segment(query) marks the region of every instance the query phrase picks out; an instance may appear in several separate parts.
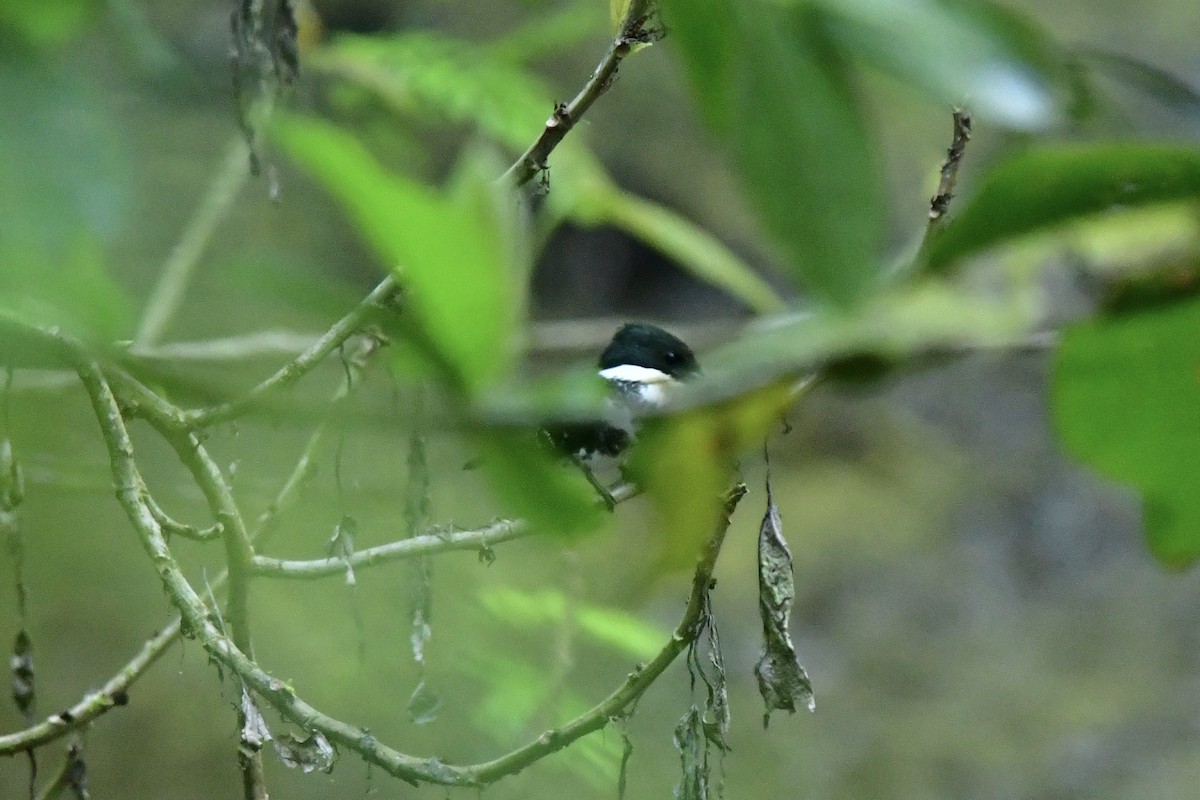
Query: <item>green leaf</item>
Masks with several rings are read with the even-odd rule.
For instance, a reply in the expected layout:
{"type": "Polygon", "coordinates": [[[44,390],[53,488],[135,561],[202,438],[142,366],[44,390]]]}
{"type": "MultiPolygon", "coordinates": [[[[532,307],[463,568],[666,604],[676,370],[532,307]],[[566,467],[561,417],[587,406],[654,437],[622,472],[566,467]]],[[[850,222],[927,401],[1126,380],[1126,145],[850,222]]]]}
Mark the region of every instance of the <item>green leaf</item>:
{"type": "Polygon", "coordinates": [[[864,60],[907,85],[922,89],[940,104],[967,105],[977,115],[1020,129],[1041,129],[1060,118],[1060,107],[1069,104],[1075,85],[1067,65],[1067,57],[1042,29],[1014,12],[977,0],[820,0],[829,29],[847,55],[864,60]]]}
{"type": "Polygon", "coordinates": [[[736,29],[730,33],[740,44],[731,100],[730,141],[748,193],[794,275],[819,298],[841,306],[852,306],[872,289],[878,276],[884,209],[872,144],[840,61],[825,39],[812,14],[786,14],[782,9],[748,4],[738,8],[736,29]]]}
{"type": "MultiPolygon", "coordinates": [[[[126,297],[108,274],[104,246],[118,234],[127,218],[130,169],[110,107],[97,98],[104,94],[83,78],[44,64],[24,66],[0,59],[0,105],[9,124],[0,126],[0,218],[6,221],[0,240],[0,313],[17,325],[58,328],[97,345],[127,335],[130,309],[126,297]]],[[[42,358],[21,347],[8,356],[42,358]]]]}
{"type": "Polygon", "coordinates": [[[128,332],[130,316],[129,301],[107,272],[100,246],[92,236],[81,233],[74,246],[60,253],[52,260],[45,255],[0,245],[0,343],[0,362],[36,366],[61,366],[60,358],[36,348],[31,350],[21,328],[59,328],[67,334],[99,347],[110,346],[128,332]]]}
{"type": "Polygon", "coordinates": [[[596,530],[610,517],[600,504],[596,491],[579,470],[548,452],[537,440],[536,427],[525,429],[496,428],[484,431],[477,437],[477,444],[488,478],[505,513],[526,520],[537,531],[558,536],[571,536],[596,530]]]}
{"type": "Polygon", "coordinates": [[[42,48],[63,44],[78,34],[96,11],[95,5],[85,0],[55,0],[49,3],[42,0],[8,0],[0,4],[0,40],[6,31],[14,32],[31,45],[42,48]]]}
{"type": "MultiPolygon", "coordinates": [[[[536,138],[554,105],[552,93],[537,77],[499,57],[456,40],[421,32],[381,40],[375,37],[342,37],[315,60],[314,65],[368,91],[399,113],[442,124],[449,122],[475,126],[516,155],[536,138]]],[[[696,277],[730,293],[758,312],[777,310],[783,305],[773,290],[744,263],[700,227],[665,208],[617,189],[575,130],[552,154],[551,187],[546,206],[552,214],[589,226],[608,224],[618,226],[668,255],[696,277]]]]}
{"type": "Polygon", "coordinates": [[[1182,79],[1146,61],[1121,53],[1085,47],[1078,50],[1078,55],[1086,63],[1100,73],[1190,119],[1193,123],[1200,118],[1200,91],[1182,79]]]}
{"type": "Polygon", "coordinates": [[[668,208],[623,191],[615,190],[607,194],[602,208],[596,211],[598,218],[630,233],[686,268],[696,277],[727,292],[756,312],[767,313],[782,311],[785,307],[784,302],[771,286],[747,264],[710,233],[668,208]]]}
{"type": "Polygon", "coordinates": [[[730,122],[733,66],[738,55],[736,38],[730,35],[736,26],[731,0],[660,0],[660,5],[669,34],[667,42],[680,50],[699,101],[708,121],[718,132],[726,133],[730,122]]]}
{"type": "Polygon", "coordinates": [[[959,213],[926,241],[923,257],[926,268],[934,272],[947,269],[957,261],[1015,237],[1045,230],[1086,215],[1172,201],[1200,198],[1200,148],[1177,145],[1114,143],[1090,145],[1068,145],[1040,148],[1017,156],[991,169],[976,193],[963,205],[959,213]]]}
{"type": "Polygon", "coordinates": [[[665,545],[659,567],[666,569],[684,568],[693,565],[702,545],[712,533],[722,514],[725,493],[732,481],[736,460],[747,450],[761,445],[767,432],[780,418],[793,399],[792,381],[785,380],[737,396],[730,400],[647,421],[630,461],[629,470],[639,485],[643,486],[656,508],[665,545]]]}
{"type": "Polygon", "coordinates": [[[511,362],[526,266],[518,262],[514,223],[506,215],[515,211],[515,203],[502,198],[488,176],[481,175],[477,162],[468,161],[454,193],[447,195],[383,168],[352,135],[334,126],[311,119],[280,119],[275,134],[286,151],[338,198],[368,242],[409,291],[410,307],[437,357],[461,389],[473,394],[505,372],[511,362]]]}
{"type": "MultiPolygon", "coordinates": [[[[579,631],[599,643],[621,651],[635,659],[648,660],[661,649],[669,634],[660,631],[636,617],[621,610],[582,603],[572,603],[570,607],[574,625],[578,626],[579,631]]],[[[562,624],[568,612],[568,601],[562,592],[555,590],[542,590],[535,592],[525,592],[511,587],[496,586],[487,588],[481,595],[482,606],[496,617],[513,626],[524,628],[539,628],[562,624]]]]}
{"type": "Polygon", "coordinates": [[[699,3],[667,2],[663,5],[671,41],[681,49],[709,123],[725,137],[742,175],[745,188],[794,277],[821,299],[842,306],[852,305],[871,291],[877,279],[884,215],[882,192],[871,141],[841,59],[828,40],[818,15],[809,8],[785,7],[770,2],[709,0],[699,3]]]}
{"type": "Polygon", "coordinates": [[[1057,353],[1052,383],[1054,425],[1070,452],[1109,477],[1131,483],[1141,491],[1144,504],[1144,521],[1151,551],[1167,565],[1182,568],[1200,558],[1200,492],[1196,491],[1200,468],[1200,322],[1200,298],[1186,302],[1077,325],[1067,330],[1057,353]]]}

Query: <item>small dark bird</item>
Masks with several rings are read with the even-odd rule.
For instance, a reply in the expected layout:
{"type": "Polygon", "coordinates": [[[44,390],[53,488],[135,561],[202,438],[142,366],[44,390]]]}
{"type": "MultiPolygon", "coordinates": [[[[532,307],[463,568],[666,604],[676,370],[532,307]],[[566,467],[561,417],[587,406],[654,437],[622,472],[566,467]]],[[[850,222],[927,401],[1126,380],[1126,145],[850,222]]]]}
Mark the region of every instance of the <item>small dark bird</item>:
{"type": "Polygon", "coordinates": [[[678,385],[699,373],[699,366],[691,348],[676,336],[657,326],[644,323],[630,323],[617,331],[600,356],[598,374],[608,382],[611,392],[608,410],[603,419],[547,425],[544,433],[556,449],[570,458],[580,467],[609,507],[613,506],[612,494],[596,477],[595,472],[612,464],[619,467],[621,458],[635,441],[638,417],[663,409],[668,403],[672,392],[678,385]]]}

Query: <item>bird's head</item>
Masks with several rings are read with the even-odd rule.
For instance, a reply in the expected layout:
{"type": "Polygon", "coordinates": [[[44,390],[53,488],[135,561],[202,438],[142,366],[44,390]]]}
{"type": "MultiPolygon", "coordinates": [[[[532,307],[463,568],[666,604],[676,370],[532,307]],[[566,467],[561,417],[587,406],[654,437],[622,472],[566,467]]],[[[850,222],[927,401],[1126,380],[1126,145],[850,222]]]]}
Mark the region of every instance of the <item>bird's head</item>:
{"type": "Polygon", "coordinates": [[[661,380],[687,380],[700,372],[695,355],[689,346],[677,337],[662,328],[647,323],[630,323],[619,329],[601,355],[599,364],[602,374],[624,367],[640,368],[644,377],[638,382],[655,382],[653,372],[661,373],[661,380]]]}

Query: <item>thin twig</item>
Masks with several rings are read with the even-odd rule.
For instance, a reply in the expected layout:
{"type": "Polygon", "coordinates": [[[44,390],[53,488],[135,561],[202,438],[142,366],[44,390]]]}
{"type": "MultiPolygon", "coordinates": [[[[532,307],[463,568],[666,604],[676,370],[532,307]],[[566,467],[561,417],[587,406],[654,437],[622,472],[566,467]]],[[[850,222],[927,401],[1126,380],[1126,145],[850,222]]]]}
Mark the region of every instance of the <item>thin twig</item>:
{"type": "Polygon", "coordinates": [[[969,112],[961,108],[953,108],[953,132],[951,144],[947,151],[947,157],[940,171],[940,178],[937,190],[930,203],[929,222],[931,226],[938,222],[945,214],[953,198],[959,169],[967,144],[970,140],[972,127],[972,118],[969,112]]]}
{"type": "MultiPolygon", "coordinates": [[[[251,570],[256,576],[290,579],[312,579],[345,574],[347,567],[358,570],[396,561],[454,551],[473,550],[485,553],[492,545],[525,537],[532,532],[525,520],[500,520],[478,529],[429,533],[401,539],[355,552],[351,555],[307,560],[289,560],[256,555],[251,563],[251,570]]],[[[624,483],[611,490],[610,494],[616,503],[624,502],[638,495],[641,490],[632,484],[624,483]]]]}
{"type": "MultiPolygon", "coordinates": [[[[143,645],[142,649],[113,675],[99,690],[89,693],[69,708],[19,732],[0,737],[0,757],[41,746],[89,724],[107,711],[127,704],[130,687],[181,635],[181,618],[177,617],[143,645]]],[[[277,495],[267,514],[259,518],[250,534],[251,540],[258,544],[264,542],[278,511],[288,503],[308,472],[308,465],[319,442],[323,426],[314,431],[296,467],[277,495]]],[[[132,378],[118,372],[122,388],[132,390],[141,409],[151,408],[163,424],[182,413],[132,378]]],[[[219,536],[216,526],[198,532],[197,537],[189,534],[195,528],[172,520],[160,509],[152,496],[146,491],[144,500],[166,534],[204,540],[219,536]]],[[[228,571],[222,571],[209,582],[209,588],[214,591],[221,589],[228,579],[228,571]]],[[[339,403],[348,395],[349,385],[343,384],[334,395],[333,404],[339,403]]],[[[57,341],[63,347],[82,353],[78,344],[60,336],[57,341]]],[[[360,365],[361,356],[351,359],[351,365],[360,365]]]]}
{"type": "Polygon", "coordinates": [[[189,220],[176,244],[164,264],[145,308],[140,325],[134,337],[134,347],[149,347],[159,340],[181,305],[192,276],[205,247],[250,175],[246,165],[250,148],[240,135],[231,142],[199,206],[189,220]]]}
{"type": "Polygon", "coordinates": [[[129,699],[128,690],[141,676],[176,640],[180,632],[180,622],[178,617],[145,642],[137,654],[119,670],[99,689],[88,693],[67,709],[51,715],[43,721],[16,733],[0,736],[0,756],[8,756],[24,750],[39,747],[88,724],[109,710],[126,705],[129,699]]]}
{"type": "Polygon", "coordinates": [[[148,506],[162,527],[167,536],[177,536],[194,541],[210,541],[217,538],[221,535],[221,526],[217,524],[201,529],[195,526],[180,522],[172,518],[162,509],[154,498],[147,493],[146,499],[148,506]]]}
{"type": "Polygon", "coordinates": [[[81,759],[82,747],[79,740],[72,743],[65,754],[59,769],[42,790],[38,792],[34,800],[54,800],[69,788],[79,789],[75,783],[82,774],[83,764],[81,759]]]}
{"type": "Polygon", "coordinates": [[[660,34],[645,27],[651,15],[652,0],[632,0],[616,36],[594,71],[579,93],[570,102],[557,104],[538,138],[504,174],[500,180],[516,187],[522,186],[547,167],[547,158],[596,100],[608,90],[622,61],[633,49],[635,45],[651,41],[660,34]]]}
{"type": "Polygon", "coordinates": [[[394,278],[389,275],[382,280],[357,306],[339,320],[303,353],[238,399],[206,408],[185,412],[183,419],[186,425],[193,428],[208,427],[237,417],[251,409],[267,395],[289,387],[313,370],[332,352],[363,327],[378,309],[395,298],[400,290],[394,278]]]}
{"type": "Polygon", "coordinates": [[[529,527],[523,520],[501,520],[476,530],[424,534],[357,551],[347,557],[340,556],[309,560],[288,560],[256,555],[251,564],[253,574],[264,577],[312,579],[335,575],[344,575],[348,567],[355,570],[391,562],[459,550],[483,551],[496,544],[524,537],[530,533],[529,527]]]}
{"type": "MultiPolygon", "coordinates": [[[[261,358],[282,356],[293,357],[307,349],[322,333],[284,330],[263,330],[245,334],[190,341],[175,341],[146,346],[134,345],[129,348],[129,354],[140,359],[168,362],[199,361],[212,362],[241,361],[261,358]]],[[[77,380],[72,373],[71,378],[72,384],[77,380]]]]}

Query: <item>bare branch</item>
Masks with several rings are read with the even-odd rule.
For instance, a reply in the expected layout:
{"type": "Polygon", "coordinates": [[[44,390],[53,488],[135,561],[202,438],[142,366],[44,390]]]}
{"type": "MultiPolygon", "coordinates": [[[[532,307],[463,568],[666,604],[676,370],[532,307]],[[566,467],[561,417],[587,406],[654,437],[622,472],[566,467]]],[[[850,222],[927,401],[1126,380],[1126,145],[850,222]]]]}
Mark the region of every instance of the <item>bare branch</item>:
{"type": "Polygon", "coordinates": [[[189,219],[181,235],[164,264],[145,308],[140,325],[134,337],[134,346],[141,347],[152,345],[161,338],[181,304],[194,271],[207,244],[248,178],[247,161],[250,148],[241,136],[231,142],[199,206],[189,219]]]}
{"type": "Polygon", "coordinates": [[[201,529],[195,526],[180,522],[172,518],[162,509],[154,498],[147,493],[146,500],[148,506],[163,529],[165,534],[169,536],[177,536],[194,541],[210,541],[219,537],[222,533],[221,526],[217,524],[201,529]]]}
{"type": "Polygon", "coordinates": [[[947,151],[947,157],[941,169],[938,188],[930,203],[929,220],[930,226],[939,221],[947,211],[953,198],[959,168],[971,135],[972,125],[972,118],[969,112],[961,108],[953,108],[953,132],[951,144],[947,151]]]}
{"type": "Polygon", "coordinates": [[[244,683],[285,717],[308,730],[320,731],[332,742],[355,753],[394,776],[416,784],[481,785],[515,773],[543,757],[604,726],[644,692],[696,635],[696,621],[702,612],[713,569],[728,526],[728,516],[746,489],[732,491],[726,505],[727,515],[717,529],[695,572],[691,597],[679,626],[658,655],[648,664],[632,673],[618,689],[593,709],[559,729],[546,732],[535,741],[496,760],[473,766],[449,766],[436,759],[422,759],[402,753],[378,742],[370,732],[329,717],[301,700],[290,686],[261,669],[236,643],[216,626],[207,607],[183,575],[170,550],[160,525],[147,507],[130,440],[119,405],[99,367],[78,353],[68,353],[89,395],[107,447],[118,500],[130,519],[188,631],[197,638],[213,658],[237,674],[244,683]]]}
{"type": "Polygon", "coordinates": [[[126,705],[129,701],[129,689],[141,676],[176,640],[180,632],[180,619],[175,619],[143,644],[138,653],[109,679],[100,689],[88,693],[67,709],[51,715],[43,721],[16,733],[0,736],[0,756],[6,756],[44,745],[73,731],[84,727],[109,710],[126,705]]]}
{"type": "Polygon", "coordinates": [[[501,520],[476,530],[425,534],[358,551],[348,558],[334,557],[309,560],[286,560],[256,555],[251,563],[252,574],[266,577],[309,579],[345,574],[347,566],[355,570],[395,561],[459,550],[472,550],[483,551],[495,544],[523,537],[531,532],[523,520],[501,520]]]}
{"type": "MultiPolygon", "coordinates": [[[[437,532],[424,534],[357,551],[348,557],[334,557],[306,560],[288,560],[256,555],[251,562],[251,571],[257,576],[292,579],[312,579],[345,574],[347,567],[357,570],[396,561],[460,550],[473,550],[486,552],[492,545],[528,536],[531,532],[525,520],[500,520],[476,530],[437,532]]],[[[609,492],[616,503],[621,503],[637,495],[640,490],[632,484],[622,484],[609,492]]]]}
{"type": "Polygon", "coordinates": [[[596,100],[608,90],[622,61],[636,45],[652,41],[662,34],[647,27],[653,4],[650,0],[632,0],[616,37],[590,77],[578,94],[569,102],[556,105],[540,136],[504,174],[500,180],[516,187],[522,186],[547,167],[547,158],[596,100]]]}
{"type": "Polygon", "coordinates": [[[357,306],[339,320],[303,353],[237,400],[187,412],[183,416],[184,424],[192,428],[208,427],[237,417],[247,412],[268,395],[291,386],[310,372],[331,353],[362,328],[377,310],[397,297],[400,290],[394,278],[390,275],[382,280],[357,306]]]}

